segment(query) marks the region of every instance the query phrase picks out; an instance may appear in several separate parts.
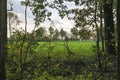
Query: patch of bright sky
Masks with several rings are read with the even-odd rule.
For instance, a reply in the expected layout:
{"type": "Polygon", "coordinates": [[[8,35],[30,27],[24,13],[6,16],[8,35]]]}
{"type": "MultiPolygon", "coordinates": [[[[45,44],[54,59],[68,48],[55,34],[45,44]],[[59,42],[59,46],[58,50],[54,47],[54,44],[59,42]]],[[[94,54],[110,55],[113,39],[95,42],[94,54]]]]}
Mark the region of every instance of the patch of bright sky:
{"type": "MultiPolygon", "coordinates": [[[[74,25],[74,21],[72,20],[68,20],[67,17],[66,17],[62,19],[59,17],[58,12],[58,11],[54,9],[48,8],[52,13],[51,19],[53,22],[55,26],[54,27],[58,29],[61,29],[62,28],[68,32],[70,32],[70,30],[74,25]]],[[[25,13],[24,14],[25,7],[20,4],[20,1],[26,1],[24,0],[12,0],[13,4],[13,10],[14,8],[13,12],[18,15],[18,16],[22,22],[20,26],[18,27],[22,27],[24,30],[24,21],[25,21],[24,17],[25,13]]],[[[28,7],[27,13],[29,14],[27,14],[28,22],[28,28],[27,28],[29,32],[33,30],[34,26],[34,16],[33,16],[31,11],[28,7]]],[[[51,23],[51,22],[47,20],[43,23],[41,23],[41,26],[43,26],[47,28],[50,27],[51,23]]],[[[73,2],[65,2],[64,4],[68,6],[70,10],[71,9],[75,7],[75,6],[73,2]]],[[[53,0],[49,0],[51,1],[53,0]]]]}

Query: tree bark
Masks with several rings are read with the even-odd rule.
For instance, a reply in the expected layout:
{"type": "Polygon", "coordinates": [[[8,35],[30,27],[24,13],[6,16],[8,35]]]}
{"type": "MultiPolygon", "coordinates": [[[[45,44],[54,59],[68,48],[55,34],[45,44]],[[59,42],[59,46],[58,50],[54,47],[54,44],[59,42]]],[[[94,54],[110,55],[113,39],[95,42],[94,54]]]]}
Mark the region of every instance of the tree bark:
{"type": "Polygon", "coordinates": [[[113,15],[113,11],[112,13],[113,9],[113,0],[106,0],[104,4],[104,17],[105,31],[105,49],[107,54],[116,54],[115,41],[114,30],[114,26],[113,15]]]}
{"type": "Polygon", "coordinates": [[[120,80],[120,0],[117,0],[117,38],[118,36],[117,41],[117,46],[118,44],[117,49],[117,80],[120,80]]]}
{"type": "Polygon", "coordinates": [[[6,72],[5,65],[6,61],[5,61],[7,50],[6,51],[7,37],[7,0],[1,0],[0,3],[0,80],[6,80],[6,72]]]}

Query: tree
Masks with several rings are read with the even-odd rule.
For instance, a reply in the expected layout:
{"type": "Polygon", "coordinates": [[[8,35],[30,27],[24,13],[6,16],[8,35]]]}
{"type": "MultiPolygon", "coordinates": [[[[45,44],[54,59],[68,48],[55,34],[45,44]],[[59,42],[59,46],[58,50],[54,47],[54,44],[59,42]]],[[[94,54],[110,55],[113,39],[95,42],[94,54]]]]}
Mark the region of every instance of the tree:
{"type": "Polygon", "coordinates": [[[46,31],[44,27],[41,27],[39,28],[35,31],[37,39],[41,40],[45,37],[46,31]]]}
{"type": "Polygon", "coordinates": [[[105,31],[105,48],[107,53],[110,54],[116,54],[115,42],[115,38],[114,34],[115,36],[114,27],[113,14],[113,0],[107,0],[105,1],[104,2],[104,17],[105,31]]]}
{"type": "Polygon", "coordinates": [[[81,40],[89,40],[91,36],[91,31],[90,30],[86,28],[83,28],[79,30],[79,35],[81,40]]]}
{"type": "Polygon", "coordinates": [[[120,0],[117,0],[117,37],[118,35],[117,42],[117,46],[118,44],[117,49],[117,80],[120,80],[120,3],[119,5],[120,1],[120,0]]]}
{"type": "Polygon", "coordinates": [[[59,38],[59,34],[60,36],[58,29],[55,29],[55,34],[53,36],[55,40],[58,40],[59,38]]]}
{"type": "Polygon", "coordinates": [[[20,21],[18,18],[18,16],[12,12],[8,12],[7,14],[8,20],[9,32],[10,37],[9,35],[10,39],[11,38],[12,28],[14,25],[16,28],[16,25],[19,25],[20,21]]]}
{"type": "Polygon", "coordinates": [[[49,27],[50,39],[54,38],[53,37],[54,31],[54,28],[51,26],[49,27]]]}
{"type": "Polygon", "coordinates": [[[7,37],[7,0],[1,0],[0,3],[0,79],[2,80],[6,80],[6,71],[5,67],[6,61],[6,57],[7,51],[6,51],[7,37]]]}
{"type": "Polygon", "coordinates": [[[102,67],[101,60],[101,55],[100,50],[100,46],[99,41],[100,43],[99,35],[100,37],[99,30],[97,22],[97,11],[98,7],[97,6],[97,2],[95,0],[95,17],[94,15],[95,21],[94,19],[95,23],[96,30],[97,38],[96,42],[97,52],[98,58],[98,62],[99,66],[98,64],[100,71],[101,69],[101,65],[102,67]]]}
{"type": "Polygon", "coordinates": [[[103,8],[102,3],[104,2],[100,1],[99,2],[100,15],[100,33],[102,44],[102,52],[104,52],[104,33],[103,20],[103,8]]]}
{"type": "Polygon", "coordinates": [[[51,12],[46,9],[47,6],[48,8],[49,4],[47,1],[48,0],[27,0],[27,3],[26,1],[22,1],[20,2],[24,5],[27,4],[31,9],[34,16],[35,16],[34,21],[35,19],[35,26],[39,26],[41,22],[44,22],[46,18],[51,19],[49,17],[51,16],[51,12]]]}
{"type": "Polygon", "coordinates": [[[60,34],[62,39],[63,40],[66,35],[66,33],[63,29],[63,28],[60,30],[60,34]]]}
{"type": "Polygon", "coordinates": [[[79,31],[76,27],[74,27],[71,29],[71,34],[72,32],[73,36],[77,37],[75,38],[78,39],[79,31]]]}

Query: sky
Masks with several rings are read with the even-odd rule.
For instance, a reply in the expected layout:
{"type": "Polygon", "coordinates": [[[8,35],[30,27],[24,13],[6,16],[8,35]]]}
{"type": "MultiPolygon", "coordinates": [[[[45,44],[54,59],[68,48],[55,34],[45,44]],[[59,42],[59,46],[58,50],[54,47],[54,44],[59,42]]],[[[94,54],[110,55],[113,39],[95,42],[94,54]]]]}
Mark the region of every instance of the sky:
{"type": "MultiPolygon", "coordinates": [[[[58,14],[57,10],[52,9],[48,9],[53,12],[52,16],[51,17],[52,22],[53,20],[54,26],[54,27],[60,30],[62,27],[65,31],[70,32],[70,30],[74,25],[74,21],[72,20],[68,20],[66,16],[64,19],[61,19],[58,14]]],[[[22,0],[9,0],[7,1],[12,1],[13,5],[13,12],[18,15],[19,19],[23,22],[18,26],[24,28],[24,18],[25,14],[24,16],[25,7],[20,4],[20,1],[22,0]]],[[[27,10],[27,14],[28,24],[27,29],[29,32],[33,30],[34,26],[34,15],[33,17],[32,13],[30,9],[27,10]]],[[[50,21],[46,21],[43,23],[41,23],[41,27],[42,26],[46,28],[50,27],[51,23],[50,21]]],[[[73,3],[64,3],[68,5],[70,9],[76,6],[73,6],[73,3]]],[[[9,9],[9,4],[8,7],[9,9]]]]}

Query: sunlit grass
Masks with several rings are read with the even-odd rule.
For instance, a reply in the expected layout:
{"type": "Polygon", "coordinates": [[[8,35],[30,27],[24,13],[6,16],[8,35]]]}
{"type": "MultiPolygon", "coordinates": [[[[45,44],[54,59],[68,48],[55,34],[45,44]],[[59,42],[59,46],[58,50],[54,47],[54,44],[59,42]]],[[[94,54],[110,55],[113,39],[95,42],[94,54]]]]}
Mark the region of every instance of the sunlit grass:
{"type": "MultiPolygon", "coordinates": [[[[62,55],[67,53],[67,49],[66,49],[63,41],[56,41],[52,42],[39,42],[39,47],[37,47],[36,51],[40,53],[46,54],[49,53],[51,55],[62,55]]],[[[93,45],[95,45],[95,42],[93,41],[68,41],[68,44],[71,51],[72,52],[76,54],[90,56],[96,53],[93,52],[93,45]]]]}

